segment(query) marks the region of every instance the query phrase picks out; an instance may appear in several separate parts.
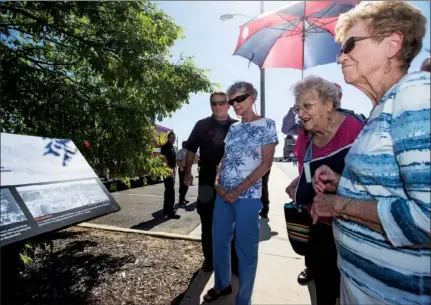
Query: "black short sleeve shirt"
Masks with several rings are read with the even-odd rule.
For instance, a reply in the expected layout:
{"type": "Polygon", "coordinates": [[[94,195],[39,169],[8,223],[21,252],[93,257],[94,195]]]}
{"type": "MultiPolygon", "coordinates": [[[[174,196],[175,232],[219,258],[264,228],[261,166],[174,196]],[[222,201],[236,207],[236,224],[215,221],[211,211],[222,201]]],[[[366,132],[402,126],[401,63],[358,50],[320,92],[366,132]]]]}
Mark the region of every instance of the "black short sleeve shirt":
{"type": "Polygon", "coordinates": [[[199,179],[200,185],[203,180],[208,180],[209,185],[214,183],[217,167],[221,160],[224,154],[224,140],[231,125],[237,121],[230,118],[226,121],[221,123],[212,117],[209,117],[197,122],[194,127],[186,145],[187,150],[196,153],[199,147],[200,151],[200,168],[199,179]]]}
{"type": "Polygon", "coordinates": [[[161,154],[166,157],[167,163],[170,168],[175,168],[176,164],[176,155],[175,148],[168,142],[161,147],[161,154]]]}

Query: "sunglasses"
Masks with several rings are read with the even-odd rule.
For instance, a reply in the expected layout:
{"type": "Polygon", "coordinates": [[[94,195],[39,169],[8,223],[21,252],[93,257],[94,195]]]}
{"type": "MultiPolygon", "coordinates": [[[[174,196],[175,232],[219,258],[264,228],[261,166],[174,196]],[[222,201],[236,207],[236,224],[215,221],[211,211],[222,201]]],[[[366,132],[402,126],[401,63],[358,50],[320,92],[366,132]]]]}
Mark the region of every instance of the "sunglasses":
{"type": "Polygon", "coordinates": [[[243,94],[245,95],[238,96],[235,98],[228,101],[228,103],[232,106],[233,106],[235,102],[240,103],[244,102],[250,95],[248,94],[243,94]]]}
{"type": "Polygon", "coordinates": [[[229,102],[225,101],[212,101],[211,104],[213,106],[222,106],[227,104],[229,102]]]}
{"type": "Polygon", "coordinates": [[[387,36],[368,36],[366,37],[351,37],[346,40],[342,45],[340,50],[337,55],[337,63],[340,64],[339,58],[344,52],[344,54],[348,54],[354,49],[356,42],[358,42],[364,40],[374,38],[385,37],[387,36]]]}

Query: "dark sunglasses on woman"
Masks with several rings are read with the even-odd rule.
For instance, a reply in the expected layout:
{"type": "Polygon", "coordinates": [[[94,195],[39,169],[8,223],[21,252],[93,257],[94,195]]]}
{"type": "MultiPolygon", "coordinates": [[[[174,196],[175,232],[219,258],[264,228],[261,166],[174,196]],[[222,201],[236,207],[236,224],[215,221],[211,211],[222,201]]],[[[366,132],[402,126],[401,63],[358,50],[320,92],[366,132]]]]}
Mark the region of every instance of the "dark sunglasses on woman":
{"type": "Polygon", "coordinates": [[[243,94],[245,95],[238,96],[235,98],[228,101],[228,103],[232,106],[233,106],[235,102],[240,103],[244,102],[250,95],[248,94],[243,94]]]}
{"type": "Polygon", "coordinates": [[[337,63],[340,64],[339,58],[344,52],[344,54],[348,54],[354,49],[356,42],[371,38],[386,37],[384,36],[368,36],[366,37],[351,37],[346,40],[342,45],[340,50],[337,55],[337,63]]]}

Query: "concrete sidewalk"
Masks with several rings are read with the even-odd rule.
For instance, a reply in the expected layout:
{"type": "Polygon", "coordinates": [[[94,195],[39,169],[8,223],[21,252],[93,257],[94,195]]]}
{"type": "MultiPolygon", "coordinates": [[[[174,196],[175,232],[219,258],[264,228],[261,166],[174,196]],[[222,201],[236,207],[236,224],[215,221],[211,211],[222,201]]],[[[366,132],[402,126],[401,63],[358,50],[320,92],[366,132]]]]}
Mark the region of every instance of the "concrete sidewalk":
{"type": "MultiPolygon", "coordinates": [[[[308,288],[301,286],[297,283],[297,277],[300,271],[304,270],[304,258],[296,254],[291,247],[287,234],[284,216],[284,204],[290,200],[285,191],[286,186],[297,176],[298,170],[290,163],[274,163],[271,172],[269,180],[270,207],[269,218],[269,222],[263,219],[260,220],[261,229],[259,249],[259,258],[258,267],[252,300],[252,304],[311,304],[310,295],[308,288]]],[[[213,287],[214,283],[214,275],[200,271],[197,275],[184,296],[181,305],[194,305],[201,304],[206,291],[213,287]]],[[[238,285],[236,276],[231,280],[235,292],[226,297],[222,297],[212,304],[234,305],[238,285]]],[[[200,225],[189,235],[196,236],[200,236],[200,225]]],[[[313,286],[309,289],[313,290],[313,286]]]]}

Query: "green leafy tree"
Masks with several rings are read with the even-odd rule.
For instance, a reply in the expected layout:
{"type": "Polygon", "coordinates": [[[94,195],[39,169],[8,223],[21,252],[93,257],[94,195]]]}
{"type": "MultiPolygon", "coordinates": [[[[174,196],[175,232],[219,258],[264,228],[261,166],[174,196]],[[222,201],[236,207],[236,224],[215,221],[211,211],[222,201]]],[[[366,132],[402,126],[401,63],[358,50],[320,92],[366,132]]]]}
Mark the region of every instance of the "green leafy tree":
{"type": "Polygon", "coordinates": [[[96,171],[101,173],[108,167],[111,176],[120,177],[141,175],[145,172],[154,177],[164,176],[169,173],[160,157],[152,153],[158,140],[154,132],[154,123],[171,114],[189,100],[191,94],[211,91],[213,86],[206,75],[207,71],[196,67],[191,58],[182,56],[174,61],[169,51],[176,40],[182,38],[182,29],[168,16],[149,1],[83,2],[66,1],[28,2],[1,1],[0,6],[0,36],[1,84],[0,99],[1,127],[3,132],[72,139],[96,171]],[[89,148],[84,145],[85,141],[89,142],[89,148]]]}
{"type": "Polygon", "coordinates": [[[158,136],[157,140],[157,144],[160,146],[165,144],[167,141],[169,132],[161,132],[158,136]]]}

